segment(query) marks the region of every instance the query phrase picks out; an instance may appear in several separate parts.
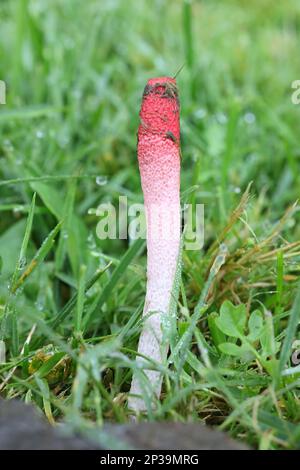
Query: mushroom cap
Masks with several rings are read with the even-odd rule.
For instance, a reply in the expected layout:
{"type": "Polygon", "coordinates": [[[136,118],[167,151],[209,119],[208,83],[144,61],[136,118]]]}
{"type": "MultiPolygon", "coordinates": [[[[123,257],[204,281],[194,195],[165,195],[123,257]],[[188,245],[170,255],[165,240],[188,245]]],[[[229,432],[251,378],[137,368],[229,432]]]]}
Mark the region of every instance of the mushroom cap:
{"type": "Polygon", "coordinates": [[[138,157],[145,203],[146,207],[150,204],[178,204],[180,177],[180,134],[179,105],[178,92],[175,79],[168,77],[159,77],[148,80],[144,91],[140,114],[140,124],[138,132],[138,157]]]}
{"type": "Polygon", "coordinates": [[[176,86],[176,79],[171,77],[165,76],[161,76],[163,77],[157,77],[149,79],[147,83],[148,85],[152,85],[152,86],[157,84],[158,83],[167,83],[165,82],[174,83],[176,86]]]}
{"type": "Polygon", "coordinates": [[[179,114],[180,108],[179,106],[178,91],[176,83],[176,79],[169,77],[159,77],[148,80],[144,90],[140,116],[141,122],[139,127],[138,136],[139,140],[142,136],[151,135],[159,135],[163,138],[179,145],[180,135],[179,114]]]}

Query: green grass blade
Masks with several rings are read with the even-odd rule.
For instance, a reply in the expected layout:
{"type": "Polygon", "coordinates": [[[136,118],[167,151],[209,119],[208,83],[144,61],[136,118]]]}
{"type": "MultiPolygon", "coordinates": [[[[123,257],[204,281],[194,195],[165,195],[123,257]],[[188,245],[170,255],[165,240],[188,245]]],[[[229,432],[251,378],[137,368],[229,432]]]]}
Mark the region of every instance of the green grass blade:
{"type": "Polygon", "coordinates": [[[88,311],[83,321],[84,328],[87,329],[92,321],[96,314],[100,312],[103,305],[107,300],[111,294],[114,288],[132,261],[145,244],[145,241],[142,237],[136,240],[126,252],[121,259],[120,262],[113,272],[111,278],[104,287],[102,291],[99,296],[88,311]]]}
{"type": "Polygon", "coordinates": [[[12,293],[15,293],[20,286],[23,285],[26,280],[32,273],[42,262],[52,248],[56,237],[61,228],[62,222],[59,222],[53,230],[49,234],[34,257],[20,277],[16,280],[11,289],[12,293]]]}
{"type": "Polygon", "coordinates": [[[82,319],[83,311],[85,300],[85,282],[86,266],[81,266],[80,271],[78,286],[77,304],[75,313],[74,324],[74,331],[75,335],[79,335],[81,333],[82,319]]]}
{"type": "Polygon", "coordinates": [[[31,204],[29,212],[27,219],[24,237],[22,243],[19,256],[17,263],[16,268],[13,275],[11,284],[12,288],[15,285],[18,274],[23,265],[26,264],[26,256],[27,248],[29,241],[31,233],[34,214],[36,197],[36,193],[34,193],[31,204]]]}
{"type": "MultiPolygon", "coordinates": [[[[68,317],[72,312],[76,305],[78,296],[78,292],[76,292],[63,308],[60,311],[56,316],[56,317],[49,322],[49,325],[53,328],[51,329],[56,329],[58,325],[68,317]]],[[[94,275],[87,281],[85,287],[84,292],[87,293],[91,288],[105,272],[110,266],[111,262],[104,268],[96,271],[94,275]]]]}
{"type": "Polygon", "coordinates": [[[192,26],[192,17],[193,19],[191,0],[184,0],[183,5],[183,26],[184,40],[185,52],[186,62],[189,68],[192,68],[194,64],[194,46],[192,26]]]}
{"type": "Polygon", "coordinates": [[[5,180],[0,181],[0,186],[4,186],[20,184],[26,183],[53,182],[53,183],[68,180],[87,179],[91,179],[102,178],[103,183],[100,184],[105,184],[106,178],[95,174],[73,175],[68,175],[47,175],[41,176],[23,177],[5,180]]]}
{"type": "Polygon", "coordinates": [[[181,370],[184,364],[186,356],[189,350],[192,337],[196,329],[198,323],[200,319],[207,307],[206,303],[209,291],[218,272],[224,263],[225,262],[227,250],[226,245],[221,245],[219,252],[210,270],[208,278],[203,288],[201,296],[194,310],[194,312],[190,319],[190,323],[187,329],[183,335],[178,342],[171,355],[169,360],[175,363],[179,372],[181,370]]]}

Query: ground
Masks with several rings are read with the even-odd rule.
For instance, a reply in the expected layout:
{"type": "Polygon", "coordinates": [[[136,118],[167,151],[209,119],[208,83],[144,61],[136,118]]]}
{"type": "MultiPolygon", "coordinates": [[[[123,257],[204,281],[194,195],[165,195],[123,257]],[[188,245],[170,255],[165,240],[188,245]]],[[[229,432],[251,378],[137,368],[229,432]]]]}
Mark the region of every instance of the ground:
{"type": "Polygon", "coordinates": [[[183,252],[183,270],[178,306],[178,332],[170,340],[174,347],[171,364],[164,368],[164,391],[155,411],[149,413],[150,420],[202,421],[227,431],[230,435],[260,449],[294,448],[300,445],[300,383],[297,350],[300,296],[298,292],[300,234],[298,205],[300,172],[299,121],[300,105],[292,104],[292,83],[299,78],[300,3],[295,0],[276,2],[269,0],[186,1],[56,0],[1,1],[0,79],[7,83],[6,105],[0,105],[0,244],[1,266],[0,300],[1,342],[0,388],[2,397],[15,397],[36,404],[52,423],[66,418],[70,426],[91,432],[105,421],[127,422],[129,415],[126,404],[135,355],[145,290],[145,245],[124,240],[98,240],[96,206],[106,201],[117,205],[119,195],[128,196],[128,203],[143,202],[136,156],[136,135],[141,94],[148,77],[174,74],[183,66],[177,77],[181,100],[182,202],[205,205],[205,240],[203,249],[183,252]]]}

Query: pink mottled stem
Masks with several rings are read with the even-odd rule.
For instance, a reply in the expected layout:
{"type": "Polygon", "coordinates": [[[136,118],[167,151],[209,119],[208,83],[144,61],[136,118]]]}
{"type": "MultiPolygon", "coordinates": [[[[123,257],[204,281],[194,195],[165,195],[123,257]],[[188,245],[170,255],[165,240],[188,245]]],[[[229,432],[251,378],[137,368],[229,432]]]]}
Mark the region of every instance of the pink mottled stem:
{"type": "MultiPolygon", "coordinates": [[[[168,77],[161,77],[149,80],[144,91],[140,115],[141,121],[138,132],[138,157],[147,221],[147,289],[143,315],[147,316],[144,325],[139,341],[138,352],[152,359],[158,363],[163,363],[167,355],[166,345],[162,345],[162,316],[168,312],[179,253],[180,243],[180,138],[179,105],[176,80],[168,77]]],[[[145,394],[138,377],[134,373],[128,403],[130,409],[136,412],[146,410],[145,394]]],[[[143,365],[144,371],[149,381],[148,396],[159,398],[161,392],[162,378],[161,372],[147,369],[148,362],[137,359],[139,365],[143,365]]]]}

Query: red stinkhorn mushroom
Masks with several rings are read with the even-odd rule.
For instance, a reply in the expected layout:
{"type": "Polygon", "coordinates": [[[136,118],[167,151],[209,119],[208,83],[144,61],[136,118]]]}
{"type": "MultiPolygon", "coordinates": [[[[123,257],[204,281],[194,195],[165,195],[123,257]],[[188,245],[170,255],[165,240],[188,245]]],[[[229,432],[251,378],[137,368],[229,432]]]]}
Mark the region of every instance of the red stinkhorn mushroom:
{"type": "MultiPolygon", "coordinates": [[[[167,77],[149,79],[144,91],[140,115],[140,124],[138,132],[138,157],[145,207],[147,226],[147,281],[146,296],[143,314],[145,318],[143,329],[140,338],[138,348],[139,353],[161,364],[166,357],[167,348],[163,341],[162,324],[163,316],[167,314],[170,305],[176,269],[180,248],[181,225],[180,218],[180,138],[179,105],[178,93],[175,79],[167,77]]],[[[128,403],[130,409],[136,412],[146,410],[145,394],[138,375],[134,373],[128,403]]],[[[139,357],[137,361],[138,365],[142,366],[152,388],[152,397],[160,398],[162,379],[161,371],[151,369],[151,365],[139,357]]]]}

